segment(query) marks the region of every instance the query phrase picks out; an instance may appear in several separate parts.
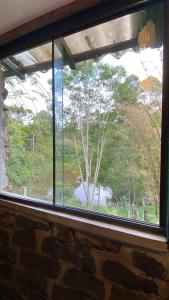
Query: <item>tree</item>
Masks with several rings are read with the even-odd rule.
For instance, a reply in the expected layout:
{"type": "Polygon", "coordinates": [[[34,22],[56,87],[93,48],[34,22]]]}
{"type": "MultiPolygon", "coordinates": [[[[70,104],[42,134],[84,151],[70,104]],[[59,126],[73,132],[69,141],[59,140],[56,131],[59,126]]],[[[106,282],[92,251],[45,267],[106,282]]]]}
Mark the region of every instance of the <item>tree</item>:
{"type": "Polygon", "coordinates": [[[2,70],[0,70],[0,190],[3,190],[8,187],[8,180],[6,172],[6,161],[5,142],[6,136],[5,123],[4,104],[4,100],[6,96],[6,94],[4,97],[5,85],[5,81],[4,74],[2,70]]]}
{"type": "Polygon", "coordinates": [[[43,87],[41,83],[41,73],[37,72],[28,76],[26,76],[24,81],[14,76],[6,79],[6,84],[9,91],[8,102],[9,102],[7,123],[6,126],[6,130],[10,139],[10,144],[7,162],[7,171],[12,191],[22,194],[23,192],[32,197],[42,198],[47,197],[48,191],[52,186],[52,153],[53,149],[52,140],[52,123],[51,100],[50,89],[51,91],[51,85],[43,87]],[[26,106],[31,107],[31,109],[27,109],[26,106]]]}
{"type": "Polygon", "coordinates": [[[69,103],[64,110],[64,131],[66,132],[71,131],[73,138],[75,147],[76,157],[80,174],[81,181],[85,191],[88,205],[92,206],[96,187],[98,183],[103,154],[109,133],[110,132],[113,137],[113,128],[116,129],[116,124],[120,118],[124,118],[120,112],[121,103],[127,101],[133,103],[137,102],[136,91],[136,86],[137,78],[133,76],[127,78],[124,68],[120,67],[111,67],[110,65],[92,61],[87,61],[80,64],[78,64],[76,70],[72,71],[65,69],[64,76],[65,93],[69,99],[69,103]],[[90,192],[91,183],[93,187],[92,192],[90,192]]]}
{"type": "Polygon", "coordinates": [[[153,77],[147,77],[144,81],[140,82],[139,88],[140,90],[139,105],[136,106],[132,105],[128,105],[124,106],[124,110],[129,119],[132,124],[134,130],[137,132],[138,136],[137,142],[138,144],[138,151],[143,155],[144,159],[145,168],[147,171],[145,175],[147,184],[149,184],[150,196],[156,204],[156,215],[158,214],[158,210],[160,190],[160,154],[161,132],[161,92],[162,88],[159,80],[153,77]]]}

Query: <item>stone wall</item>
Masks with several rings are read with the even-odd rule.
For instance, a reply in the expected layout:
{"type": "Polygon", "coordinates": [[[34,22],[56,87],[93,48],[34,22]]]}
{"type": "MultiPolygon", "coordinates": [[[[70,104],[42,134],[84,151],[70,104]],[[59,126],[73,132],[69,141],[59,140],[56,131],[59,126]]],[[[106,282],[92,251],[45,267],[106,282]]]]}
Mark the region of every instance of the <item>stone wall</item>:
{"type": "Polygon", "coordinates": [[[0,212],[0,300],[99,300],[169,300],[169,257],[168,253],[158,253],[140,250],[88,234],[84,232],[64,227],[60,225],[33,217],[22,214],[1,207],[0,212]]]}

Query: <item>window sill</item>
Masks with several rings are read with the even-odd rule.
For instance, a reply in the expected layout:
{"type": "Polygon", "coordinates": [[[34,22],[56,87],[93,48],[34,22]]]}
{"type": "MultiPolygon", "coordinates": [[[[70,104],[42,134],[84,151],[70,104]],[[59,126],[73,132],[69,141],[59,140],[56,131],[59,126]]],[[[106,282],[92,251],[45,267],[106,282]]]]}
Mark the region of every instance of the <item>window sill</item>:
{"type": "Polygon", "coordinates": [[[168,252],[167,239],[163,235],[154,233],[148,233],[141,230],[132,229],[125,226],[111,224],[100,221],[92,220],[85,217],[81,217],[66,213],[54,211],[47,209],[30,205],[0,199],[0,207],[1,207],[15,211],[17,213],[21,213],[33,216],[34,217],[56,223],[89,233],[95,235],[127,245],[145,249],[145,248],[151,251],[160,252],[168,252]]]}

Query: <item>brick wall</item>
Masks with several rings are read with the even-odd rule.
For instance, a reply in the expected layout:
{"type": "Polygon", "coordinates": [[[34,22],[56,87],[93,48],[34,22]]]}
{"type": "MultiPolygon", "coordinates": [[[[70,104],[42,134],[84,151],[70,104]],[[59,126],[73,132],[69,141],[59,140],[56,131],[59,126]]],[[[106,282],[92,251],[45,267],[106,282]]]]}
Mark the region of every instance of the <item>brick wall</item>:
{"type": "Polygon", "coordinates": [[[37,219],[30,215],[17,213],[1,207],[0,212],[0,300],[99,300],[165,300],[169,300],[169,253],[158,253],[131,248],[116,242],[93,236],[84,232],[65,227],[45,220],[37,219]]]}

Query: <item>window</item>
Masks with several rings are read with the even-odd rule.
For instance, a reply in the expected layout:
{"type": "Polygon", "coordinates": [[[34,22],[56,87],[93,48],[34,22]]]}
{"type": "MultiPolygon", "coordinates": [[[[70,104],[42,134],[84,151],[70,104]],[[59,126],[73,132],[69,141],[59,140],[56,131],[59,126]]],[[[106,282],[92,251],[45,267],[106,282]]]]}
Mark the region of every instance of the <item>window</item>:
{"type": "Polygon", "coordinates": [[[74,30],[68,34],[61,34],[55,39],[42,45],[27,49],[18,53],[10,53],[9,57],[1,59],[1,81],[5,81],[1,89],[2,98],[1,117],[1,134],[3,138],[0,145],[1,178],[0,187],[3,195],[10,193],[23,196],[30,201],[38,199],[43,203],[52,205],[57,208],[107,219],[120,218],[138,223],[153,224],[156,228],[160,223],[160,189],[161,149],[163,66],[163,4],[159,2],[112,19],[104,20],[97,25],[87,26],[80,31],[74,30]]]}
{"type": "Polygon", "coordinates": [[[5,83],[3,87],[3,93],[6,93],[3,99],[3,111],[1,117],[3,120],[3,131],[4,137],[2,146],[5,151],[0,153],[3,166],[2,170],[4,174],[1,178],[0,188],[2,190],[25,196],[52,201],[53,169],[52,161],[53,161],[52,117],[52,72],[51,68],[52,54],[52,42],[44,45],[15,55],[11,58],[4,59],[1,64],[2,68],[2,73],[5,78],[5,83]],[[41,65],[44,65],[41,71],[41,65]]]}

